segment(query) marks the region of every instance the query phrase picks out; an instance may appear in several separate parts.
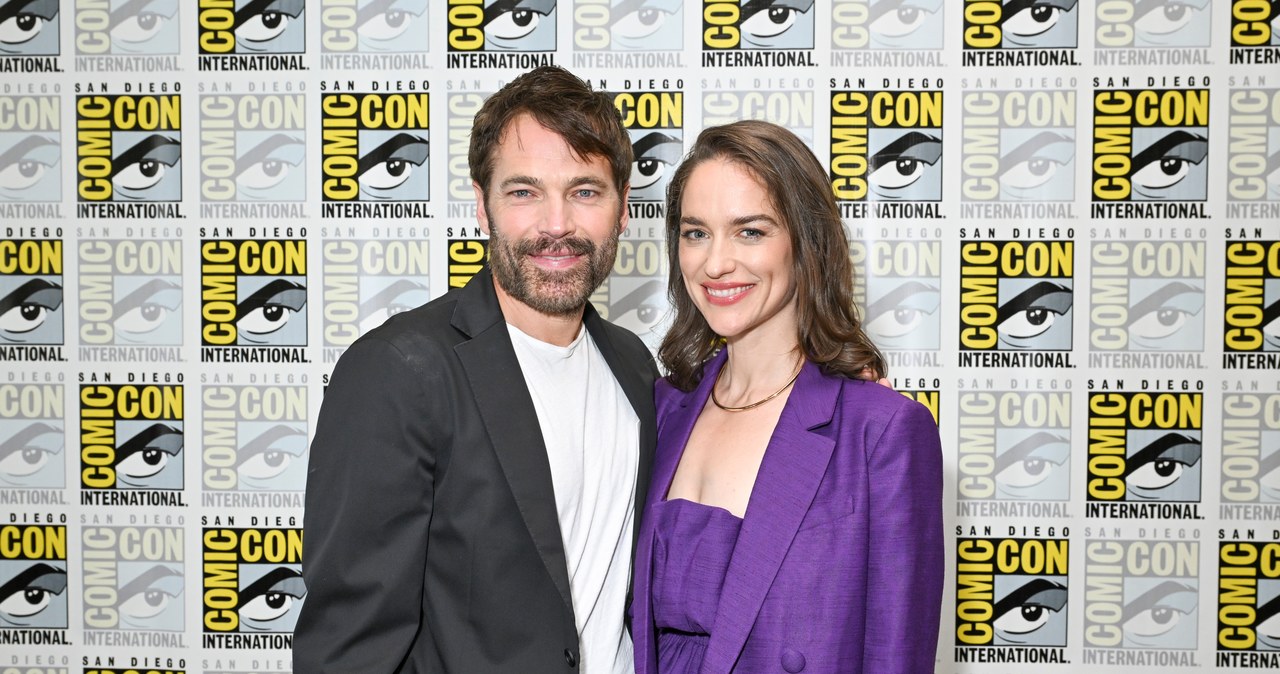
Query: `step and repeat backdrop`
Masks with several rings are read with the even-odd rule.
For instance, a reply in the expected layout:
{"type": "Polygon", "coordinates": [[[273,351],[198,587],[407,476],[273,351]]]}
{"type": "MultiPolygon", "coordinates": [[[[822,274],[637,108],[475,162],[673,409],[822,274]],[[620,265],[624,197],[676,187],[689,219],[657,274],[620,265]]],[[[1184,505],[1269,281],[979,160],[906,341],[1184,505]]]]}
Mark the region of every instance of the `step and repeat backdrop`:
{"type": "Polygon", "coordinates": [[[384,320],[465,283],[486,258],[465,159],[472,116],[487,96],[530,66],[563,64],[613,97],[635,144],[630,217],[612,276],[591,299],[599,311],[656,346],[667,322],[662,198],[671,171],[702,127],[744,118],[770,119],[797,132],[825,163],[848,229],[867,329],[888,355],[894,387],[933,410],[945,444],[948,569],[937,673],[1242,671],[1280,668],[1280,66],[1280,6],[1265,0],[831,0],[431,0],[0,0],[0,657],[0,672],[288,672],[295,619],[306,598],[302,517],[309,439],[330,372],[346,346],[384,320]]]}

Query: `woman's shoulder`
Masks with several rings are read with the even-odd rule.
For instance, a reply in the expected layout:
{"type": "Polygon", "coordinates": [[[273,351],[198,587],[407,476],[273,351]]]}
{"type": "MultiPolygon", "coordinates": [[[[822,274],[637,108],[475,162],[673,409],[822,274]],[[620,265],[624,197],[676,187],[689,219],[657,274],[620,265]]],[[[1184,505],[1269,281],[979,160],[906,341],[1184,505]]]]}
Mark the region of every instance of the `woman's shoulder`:
{"type": "Polygon", "coordinates": [[[837,375],[826,374],[825,377],[832,377],[840,380],[841,390],[839,407],[841,413],[864,415],[869,418],[887,421],[901,416],[907,419],[914,419],[927,414],[932,421],[932,416],[927,407],[918,401],[905,395],[891,387],[883,385],[877,382],[860,380],[837,375]]]}

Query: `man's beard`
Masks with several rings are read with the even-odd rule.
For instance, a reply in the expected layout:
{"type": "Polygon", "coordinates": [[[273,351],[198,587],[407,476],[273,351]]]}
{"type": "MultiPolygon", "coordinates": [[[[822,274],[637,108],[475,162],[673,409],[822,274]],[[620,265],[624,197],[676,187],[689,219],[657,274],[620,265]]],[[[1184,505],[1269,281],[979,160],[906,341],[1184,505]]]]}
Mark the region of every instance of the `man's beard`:
{"type": "Polygon", "coordinates": [[[571,236],[556,238],[544,235],[536,239],[511,240],[504,236],[498,222],[490,220],[490,266],[499,285],[508,295],[541,313],[556,316],[573,314],[582,309],[595,289],[608,277],[614,262],[620,231],[620,226],[599,246],[585,238],[571,236]],[[586,256],[586,263],[562,270],[550,270],[540,267],[530,260],[529,256],[549,251],[586,256]]]}

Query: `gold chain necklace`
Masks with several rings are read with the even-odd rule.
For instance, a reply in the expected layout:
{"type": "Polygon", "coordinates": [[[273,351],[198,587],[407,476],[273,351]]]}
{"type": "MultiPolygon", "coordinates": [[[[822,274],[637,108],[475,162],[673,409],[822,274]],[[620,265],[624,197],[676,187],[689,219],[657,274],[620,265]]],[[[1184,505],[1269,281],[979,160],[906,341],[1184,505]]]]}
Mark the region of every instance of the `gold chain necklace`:
{"type": "Polygon", "coordinates": [[[715,393],[715,389],[718,384],[719,379],[725,369],[723,366],[717,375],[717,379],[711,390],[711,398],[713,403],[722,410],[729,412],[737,412],[749,410],[760,406],[768,402],[777,397],[797,380],[799,375],[803,368],[803,361],[791,379],[775,392],[760,400],[743,406],[732,407],[721,404],[716,397],[715,393]]]}

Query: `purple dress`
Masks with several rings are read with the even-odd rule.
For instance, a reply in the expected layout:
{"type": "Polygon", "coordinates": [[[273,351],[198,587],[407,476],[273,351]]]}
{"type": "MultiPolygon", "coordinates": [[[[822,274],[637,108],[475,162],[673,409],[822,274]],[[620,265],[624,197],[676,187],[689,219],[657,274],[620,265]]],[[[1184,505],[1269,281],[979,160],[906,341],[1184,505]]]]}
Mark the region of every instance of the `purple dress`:
{"type": "Polygon", "coordinates": [[[657,629],[657,651],[660,671],[664,674],[694,674],[701,669],[718,607],[727,569],[743,521],[725,509],[680,499],[659,502],[655,507],[655,515],[652,596],[654,622],[657,629]]]}

